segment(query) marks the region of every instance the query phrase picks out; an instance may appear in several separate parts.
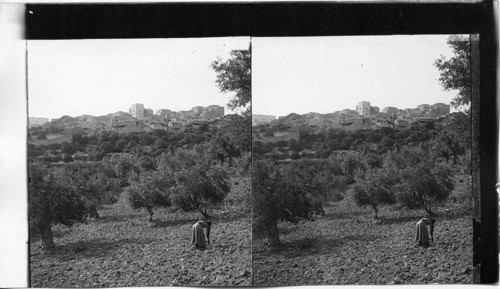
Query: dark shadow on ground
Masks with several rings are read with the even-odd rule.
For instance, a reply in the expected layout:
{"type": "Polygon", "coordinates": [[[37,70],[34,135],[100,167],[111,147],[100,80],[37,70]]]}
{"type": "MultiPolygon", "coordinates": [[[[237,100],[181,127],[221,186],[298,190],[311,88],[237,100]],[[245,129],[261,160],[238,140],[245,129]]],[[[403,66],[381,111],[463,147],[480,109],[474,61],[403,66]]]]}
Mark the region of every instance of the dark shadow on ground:
{"type": "Polygon", "coordinates": [[[85,241],[81,241],[64,245],[56,245],[54,251],[45,254],[45,256],[57,259],[62,262],[76,259],[81,260],[91,258],[107,257],[108,256],[113,255],[113,253],[124,245],[129,244],[146,244],[154,241],[153,239],[131,238],[125,238],[115,241],[111,241],[100,239],[85,241]]]}
{"type": "MultiPolygon", "coordinates": [[[[141,215],[133,214],[125,214],[123,215],[118,215],[102,216],[101,215],[99,219],[94,220],[94,222],[105,223],[125,222],[131,220],[142,217],[141,215]]],[[[147,217],[148,216],[144,215],[143,219],[147,219],[147,217]]]]}
{"type": "Polygon", "coordinates": [[[353,235],[337,238],[325,238],[321,237],[313,238],[305,238],[298,240],[294,240],[290,242],[283,242],[280,247],[275,248],[265,251],[254,252],[257,256],[261,252],[266,256],[262,258],[253,258],[256,259],[263,259],[281,257],[290,258],[303,257],[309,257],[315,255],[321,255],[333,253],[345,244],[349,244],[351,242],[359,242],[357,241],[366,242],[373,241],[383,237],[379,236],[358,234],[359,235],[353,235]]]}
{"type": "Polygon", "coordinates": [[[331,220],[336,219],[334,220],[341,219],[353,219],[359,216],[365,215],[368,213],[364,212],[357,211],[355,212],[331,212],[327,213],[323,216],[322,216],[319,218],[331,220]]]}
{"type": "MultiPolygon", "coordinates": [[[[71,229],[69,228],[56,228],[52,227],[51,230],[52,230],[52,234],[54,238],[59,238],[64,236],[71,232],[71,229]]],[[[35,242],[41,240],[41,236],[38,230],[33,228],[29,228],[29,241],[31,242],[35,242]]]]}
{"type": "Polygon", "coordinates": [[[412,221],[417,222],[423,217],[413,216],[404,216],[400,217],[379,217],[379,218],[376,223],[380,225],[398,224],[403,223],[411,222],[412,221]]]}
{"type": "Polygon", "coordinates": [[[160,219],[154,220],[155,227],[157,227],[161,228],[175,226],[189,224],[193,224],[193,225],[199,220],[192,218],[187,218],[183,219],[174,219],[162,220],[160,219]]]}

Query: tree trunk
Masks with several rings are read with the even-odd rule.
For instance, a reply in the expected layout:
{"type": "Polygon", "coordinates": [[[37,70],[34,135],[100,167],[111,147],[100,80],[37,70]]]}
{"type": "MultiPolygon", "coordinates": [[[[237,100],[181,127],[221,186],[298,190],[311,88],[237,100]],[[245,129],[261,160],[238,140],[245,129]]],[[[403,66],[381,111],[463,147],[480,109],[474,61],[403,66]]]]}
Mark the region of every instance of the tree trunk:
{"type": "Polygon", "coordinates": [[[42,244],[43,251],[44,250],[49,251],[54,249],[54,245],[52,232],[51,230],[50,223],[48,222],[41,222],[38,227],[41,234],[42,244]]]}
{"type": "Polygon", "coordinates": [[[424,206],[424,210],[425,210],[429,217],[433,217],[434,215],[434,213],[432,211],[430,206],[428,207],[424,206]]]}
{"type": "Polygon", "coordinates": [[[201,206],[199,209],[199,211],[203,218],[207,219],[210,218],[210,217],[206,210],[202,210],[201,206]]]}
{"type": "Polygon", "coordinates": [[[148,206],[147,210],[149,214],[149,222],[153,222],[153,212],[152,208],[149,208],[148,206]]]}
{"type": "Polygon", "coordinates": [[[375,215],[374,216],[375,219],[378,219],[378,209],[376,205],[372,205],[372,207],[374,211],[375,215]]]}
{"type": "Polygon", "coordinates": [[[270,246],[273,247],[275,247],[280,246],[280,242],[279,235],[278,227],[276,222],[273,222],[268,224],[267,225],[268,241],[270,246]]]}
{"type": "Polygon", "coordinates": [[[217,154],[217,157],[221,163],[221,167],[223,164],[224,166],[225,158],[223,154],[217,154]]]}
{"type": "Polygon", "coordinates": [[[319,202],[318,205],[319,215],[321,216],[325,216],[326,214],[326,212],[325,212],[321,202],[319,202]]]}
{"type": "Polygon", "coordinates": [[[99,219],[99,216],[96,206],[91,206],[89,209],[89,216],[90,218],[99,219]]]}

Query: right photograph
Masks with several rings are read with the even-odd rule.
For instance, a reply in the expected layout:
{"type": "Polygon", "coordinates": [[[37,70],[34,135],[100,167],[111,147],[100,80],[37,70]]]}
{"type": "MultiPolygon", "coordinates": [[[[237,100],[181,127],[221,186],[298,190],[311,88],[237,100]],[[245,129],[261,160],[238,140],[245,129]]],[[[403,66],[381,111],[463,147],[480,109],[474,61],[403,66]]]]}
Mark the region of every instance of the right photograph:
{"type": "Polygon", "coordinates": [[[473,282],[473,195],[472,188],[475,163],[472,134],[473,112],[471,108],[474,74],[470,35],[393,35],[389,36],[360,36],[252,38],[252,198],[253,286],[270,286],[367,284],[469,284],[473,282]]]}

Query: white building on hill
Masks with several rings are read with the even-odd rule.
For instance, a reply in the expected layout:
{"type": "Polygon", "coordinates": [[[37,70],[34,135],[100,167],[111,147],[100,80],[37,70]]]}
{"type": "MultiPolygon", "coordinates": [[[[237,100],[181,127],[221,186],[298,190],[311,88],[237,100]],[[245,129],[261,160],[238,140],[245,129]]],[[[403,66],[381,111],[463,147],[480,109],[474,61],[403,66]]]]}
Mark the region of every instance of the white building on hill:
{"type": "Polygon", "coordinates": [[[130,115],[131,115],[135,118],[141,120],[139,119],[143,119],[144,115],[144,105],[142,104],[136,103],[131,106],[129,110],[130,115]]]}
{"type": "Polygon", "coordinates": [[[365,116],[369,116],[370,115],[370,111],[371,105],[370,107],[370,102],[366,101],[361,101],[360,103],[356,105],[356,110],[359,115],[365,116]]]}

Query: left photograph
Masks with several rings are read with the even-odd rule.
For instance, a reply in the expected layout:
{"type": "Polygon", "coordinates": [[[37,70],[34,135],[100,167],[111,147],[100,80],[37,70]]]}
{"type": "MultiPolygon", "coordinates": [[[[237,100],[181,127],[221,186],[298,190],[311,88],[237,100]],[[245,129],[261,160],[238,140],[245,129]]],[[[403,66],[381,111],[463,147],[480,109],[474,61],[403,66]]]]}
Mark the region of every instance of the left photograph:
{"type": "Polygon", "coordinates": [[[251,37],[163,39],[26,40],[27,64],[28,132],[29,287],[225,286],[248,286],[252,285],[251,163],[251,37]]]}

